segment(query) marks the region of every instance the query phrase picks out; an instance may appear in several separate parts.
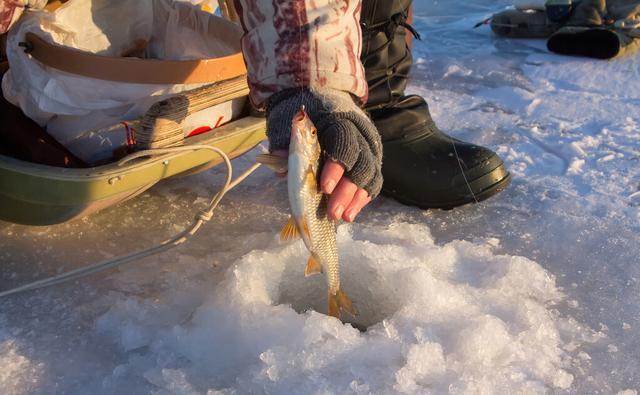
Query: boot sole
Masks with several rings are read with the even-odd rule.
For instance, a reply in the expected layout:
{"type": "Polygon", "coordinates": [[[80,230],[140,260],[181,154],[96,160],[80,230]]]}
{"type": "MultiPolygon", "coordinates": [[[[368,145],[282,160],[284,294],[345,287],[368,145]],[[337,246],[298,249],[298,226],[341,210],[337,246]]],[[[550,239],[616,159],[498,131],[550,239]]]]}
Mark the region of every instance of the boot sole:
{"type": "Polygon", "coordinates": [[[511,181],[511,175],[506,169],[502,164],[490,172],[474,180],[470,181],[467,187],[467,192],[469,187],[473,190],[473,195],[470,194],[459,199],[445,202],[422,202],[401,196],[383,188],[381,192],[384,196],[392,198],[405,205],[411,206],[415,206],[421,209],[435,209],[450,210],[471,203],[475,203],[483,201],[506,189],[511,181]],[[486,185],[489,180],[490,184],[482,188],[481,185],[486,185]]]}

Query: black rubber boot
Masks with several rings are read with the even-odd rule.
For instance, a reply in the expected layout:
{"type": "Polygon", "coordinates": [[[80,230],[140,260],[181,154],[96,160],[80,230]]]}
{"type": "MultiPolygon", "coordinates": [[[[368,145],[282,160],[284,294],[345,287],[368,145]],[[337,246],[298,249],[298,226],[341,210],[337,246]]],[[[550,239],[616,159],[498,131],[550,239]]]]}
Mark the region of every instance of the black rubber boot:
{"type": "Polygon", "coordinates": [[[381,134],[383,145],[383,161],[382,172],[384,177],[383,194],[394,198],[403,203],[425,208],[436,208],[449,209],[469,203],[483,200],[503,190],[510,183],[510,176],[500,158],[491,150],[449,137],[439,130],[432,119],[426,102],[420,96],[405,96],[404,92],[408,81],[412,60],[406,34],[418,35],[407,22],[412,0],[364,0],[362,10],[363,49],[362,58],[369,87],[369,100],[366,108],[381,134]]]}

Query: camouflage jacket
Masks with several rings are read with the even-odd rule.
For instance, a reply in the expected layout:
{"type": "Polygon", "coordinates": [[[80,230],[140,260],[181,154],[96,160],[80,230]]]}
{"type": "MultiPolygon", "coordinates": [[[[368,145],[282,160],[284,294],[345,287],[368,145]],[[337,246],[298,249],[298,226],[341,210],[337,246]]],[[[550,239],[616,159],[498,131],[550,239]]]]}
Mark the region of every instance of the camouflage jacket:
{"type": "Polygon", "coordinates": [[[6,33],[9,29],[18,19],[22,13],[27,8],[33,8],[40,9],[45,7],[47,3],[47,0],[0,0],[0,34],[6,33]]]}
{"type": "Polygon", "coordinates": [[[242,42],[243,54],[247,65],[251,92],[250,97],[253,104],[259,108],[264,107],[269,96],[286,88],[304,87],[315,88],[329,88],[349,92],[364,103],[367,97],[368,89],[360,56],[362,41],[360,23],[361,0],[344,0],[340,1],[324,0],[307,1],[299,0],[265,1],[257,0],[236,0],[235,5],[245,32],[242,42]]]}

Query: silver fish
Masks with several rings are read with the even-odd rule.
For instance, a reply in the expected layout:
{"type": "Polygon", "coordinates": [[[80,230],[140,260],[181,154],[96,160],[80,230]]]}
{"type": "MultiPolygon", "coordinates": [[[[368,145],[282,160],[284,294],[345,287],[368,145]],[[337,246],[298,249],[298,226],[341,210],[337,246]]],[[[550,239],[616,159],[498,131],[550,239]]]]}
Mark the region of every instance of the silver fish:
{"type": "MultiPolygon", "coordinates": [[[[291,240],[301,237],[310,253],[304,276],[325,272],[328,288],[328,315],[339,318],[342,309],[355,316],[355,311],[349,298],[341,289],[336,237],[336,223],[327,217],[327,207],[328,197],[320,191],[318,181],[320,173],[321,150],[317,134],[317,130],[303,108],[293,119],[287,168],[288,196],[292,215],[280,234],[282,240],[291,240]]],[[[258,161],[277,171],[282,171],[286,158],[266,154],[258,156],[258,161]]]]}

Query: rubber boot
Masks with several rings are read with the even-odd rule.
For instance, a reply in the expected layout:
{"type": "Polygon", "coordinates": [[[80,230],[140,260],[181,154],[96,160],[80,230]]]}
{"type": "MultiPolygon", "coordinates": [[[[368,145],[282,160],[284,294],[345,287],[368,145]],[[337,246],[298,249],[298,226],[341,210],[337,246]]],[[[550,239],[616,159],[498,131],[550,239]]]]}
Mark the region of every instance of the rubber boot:
{"type": "Polygon", "coordinates": [[[548,50],[564,55],[583,56],[601,59],[610,59],[633,51],[640,47],[640,29],[636,28],[640,14],[640,6],[637,1],[591,0],[583,0],[577,5],[564,26],[551,36],[547,43],[548,50]]]}
{"type": "Polygon", "coordinates": [[[364,0],[362,10],[363,49],[362,58],[370,91],[367,109],[381,134],[384,152],[382,171],[384,177],[383,194],[394,198],[403,203],[425,208],[436,208],[449,209],[469,203],[481,201],[503,190],[509,183],[510,177],[501,159],[489,149],[451,138],[438,129],[431,117],[427,103],[419,96],[405,96],[404,92],[407,84],[412,63],[409,34],[419,37],[408,21],[412,0],[385,1],[381,0],[364,0]]]}
{"type": "Polygon", "coordinates": [[[584,0],[576,4],[572,13],[562,23],[551,20],[543,10],[529,10],[525,11],[516,9],[507,10],[494,15],[491,19],[491,28],[498,35],[514,38],[549,38],[546,45],[550,51],[560,54],[574,56],[582,56],[600,59],[610,59],[634,51],[640,47],[640,29],[634,29],[640,9],[629,5],[623,0],[619,5],[613,1],[595,0],[584,0]]]}

